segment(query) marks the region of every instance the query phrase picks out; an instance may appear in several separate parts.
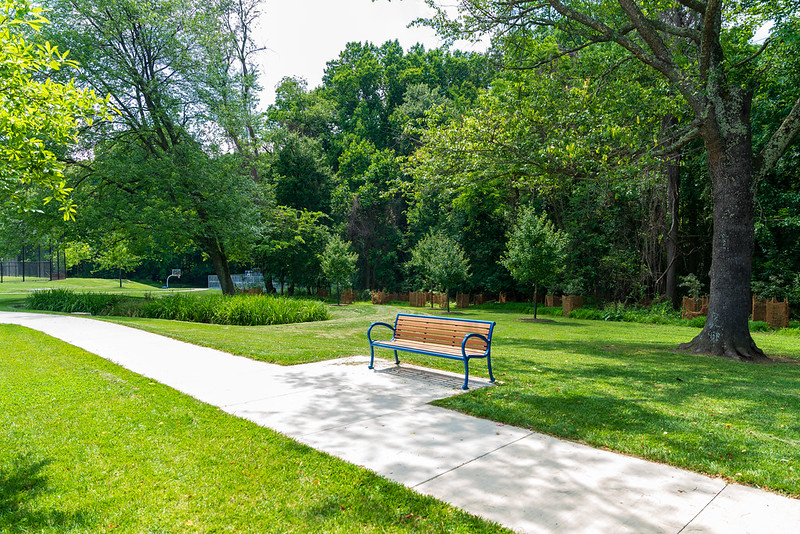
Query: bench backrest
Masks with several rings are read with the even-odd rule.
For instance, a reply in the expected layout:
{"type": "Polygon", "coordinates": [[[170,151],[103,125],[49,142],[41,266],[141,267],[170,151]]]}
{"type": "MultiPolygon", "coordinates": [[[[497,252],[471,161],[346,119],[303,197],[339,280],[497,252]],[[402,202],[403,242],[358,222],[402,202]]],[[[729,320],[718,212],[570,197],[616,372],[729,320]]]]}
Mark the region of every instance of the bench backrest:
{"type": "MultiPolygon", "coordinates": [[[[395,325],[395,339],[461,347],[464,338],[467,334],[474,333],[481,334],[491,341],[492,330],[496,323],[488,321],[470,320],[416,315],[398,314],[395,325]]],[[[467,348],[483,351],[487,349],[486,343],[479,338],[473,337],[467,341],[467,348]]]]}

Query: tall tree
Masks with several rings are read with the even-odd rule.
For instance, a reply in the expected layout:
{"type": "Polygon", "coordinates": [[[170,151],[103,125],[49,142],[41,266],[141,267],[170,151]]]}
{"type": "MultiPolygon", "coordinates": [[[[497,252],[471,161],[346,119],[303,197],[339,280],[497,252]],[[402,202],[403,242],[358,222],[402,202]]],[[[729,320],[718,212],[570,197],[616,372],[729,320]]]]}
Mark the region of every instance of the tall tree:
{"type": "MultiPolygon", "coordinates": [[[[251,3],[222,0],[209,2],[193,0],[47,0],[53,8],[56,37],[70,45],[85,68],[79,82],[108,95],[119,112],[114,122],[95,129],[88,149],[94,154],[94,161],[78,162],[84,182],[95,186],[95,198],[125,198],[132,208],[122,211],[131,218],[130,226],[154,229],[153,221],[183,230],[183,238],[196,244],[209,257],[226,295],[235,292],[228,266],[230,257],[241,244],[240,234],[230,230],[245,226],[259,196],[243,180],[239,170],[249,173],[252,183],[259,179],[253,158],[257,155],[253,104],[255,85],[250,68],[253,48],[248,27],[256,13],[251,3]],[[226,139],[238,150],[229,157],[216,148],[226,139]],[[240,170],[230,167],[231,157],[238,157],[240,170]],[[170,206],[152,216],[166,201],[170,206]]],[[[116,218],[120,214],[109,211],[108,218],[116,218]]]]}
{"type": "MultiPolygon", "coordinates": [[[[561,0],[528,1],[524,0],[460,0],[459,5],[461,15],[460,24],[451,24],[442,10],[433,22],[445,33],[472,36],[480,32],[496,33],[512,43],[520,36],[550,28],[561,46],[556,55],[572,54],[597,43],[613,43],[664,78],[685,101],[691,118],[673,136],[673,142],[661,146],[661,152],[669,153],[697,138],[703,139],[713,191],[713,252],[708,320],[700,334],[681,348],[747,361],[761,360],[765,357],[749,333],[750,284],[754,234],[753,190],[758,179],[773,168],[800,130],[800,99],[795,88],[786,88],[793,96],[779,126],[756,146],[752,136],[752,102],[760,76],[755,64],[770,49],[769,39],[759,48],[748,43],[755,25],[774,19],[778,29],[796,25],[796,14],[789,3],[771,2],[748,9],[749,3],[726,3],[721,0],[636,1],[620,0],[616,3],[561,0]],[[681,25],[665,21],[662,15],[666,9],[679,9],[687,12],[681,25]],[[668,46],[676,40],[681,40],[681,47],[668,46]]],[[[514,47],[515,58],[526,66],[537,65],[552,58],[532,55],[514,47]]],[[[782,57],[783,61],[797,62],[797,58],[782,57]]]]}

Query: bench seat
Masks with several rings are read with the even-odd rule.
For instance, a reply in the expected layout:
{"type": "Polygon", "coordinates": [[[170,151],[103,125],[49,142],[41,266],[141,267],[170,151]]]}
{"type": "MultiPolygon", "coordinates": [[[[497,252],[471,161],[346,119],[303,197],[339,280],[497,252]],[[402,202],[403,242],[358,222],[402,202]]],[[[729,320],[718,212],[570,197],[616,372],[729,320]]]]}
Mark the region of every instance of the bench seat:
{"type": "Polygon", "coordinates": [[[469,360],[473,358],[486,358],[490,379],[494,383],[491,365],[491,341],[495,322],[488,321],[405,314],[398,314],[393,325],[381,322],[372,323],[367,334],[371,352],[370,369],[374,368],[374,347],[393,349],[396,363],[399,364],[398,351],[404,351],[464,361],[465,379],[462,389],[468,389],[469,367],[469,360]],[[390,329],[393,334],[392,338],[387,340],[372,339],[372,330],[376,327],[384,327],[390,329]]]}

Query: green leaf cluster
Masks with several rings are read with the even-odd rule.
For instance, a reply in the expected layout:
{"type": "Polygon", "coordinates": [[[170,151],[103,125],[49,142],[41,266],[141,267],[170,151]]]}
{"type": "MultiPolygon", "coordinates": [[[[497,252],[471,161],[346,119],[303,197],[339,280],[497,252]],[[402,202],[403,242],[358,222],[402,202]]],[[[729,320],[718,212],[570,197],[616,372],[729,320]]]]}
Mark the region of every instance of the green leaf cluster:
{"type": "Polygon", "coordinates": [[[31,200],[31,189],[49,191],[44,203],[54,200],[61,205],[59,209],[64,220],[72,220],[77,209],[69,197],[72,190],[64,177],[64,165],[56,156],[53,145],[69,145],[75,142],[79,129],[85,125],[91,125],[95,117],[106,117],[107,100],[98,97],[92,89],[79,89],[73,82],[59,83],[50,78],[51,74],[63,68],[74,69],[79,65],[74,61],[67,59],[68,54],[40,38],[39,32],[48,21],[44,16],[44,10],[27,0],[3,0],[0,4],[0,193],[23,211],[39,209],[31,200]]]}
{"type": "Polygon", "coordinates": [[[524,209],[509,235],[506,253],[500,261],[509,271],[514,279],[523,284],[533,286],[552,282],[561,269],[563,263],[568,242],[568,237],[564,232],[557,230],[545,214],[538,214],[532,209],[524,209]]]}
{"type": "Polygon", "coordinates": [[[425,284],[431,290],[442,291],[446,293],[468,279],[469,275],[469,262],[460,244],[455,240],[441,231],[437,232],[431,231],[417,243],[411,252],[410,266],[421,273],[425,284]]]}

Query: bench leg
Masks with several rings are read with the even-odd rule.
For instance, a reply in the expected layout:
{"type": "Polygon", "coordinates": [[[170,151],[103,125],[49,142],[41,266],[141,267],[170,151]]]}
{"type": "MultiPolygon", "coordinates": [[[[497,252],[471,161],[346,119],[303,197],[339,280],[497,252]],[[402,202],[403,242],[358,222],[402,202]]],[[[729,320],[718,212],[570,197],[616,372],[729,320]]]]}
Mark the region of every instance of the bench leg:
{"type": "Polygon", "coordinates": [[[464,383],[462,387],[462,390],[468,390],[468,382],[469,370],[468,365],[469,359],[465,357],[464,361],[465,371],[465,379],[464,383]]]}
{"type": "Polygon", "coordinates": [[[399,361],[397,350],[394,350],[394,354],[396,362],[396,365],[399,365],[400,362],[399,361]]]}
{"type": "Polygon", "coordinates": [[[371,354],[370,363],[368,367],[370,369],[374,369],[374,348],[371,344],[370,347],[371,354]]]}
{"type": "Polygon", "coordinates": [[[495,378],[493,377],[492,370],[491,361],[491,357],[489,354],[487,357],[488,370],[490,379],[490,382],[495,382],[495,378]]]}

